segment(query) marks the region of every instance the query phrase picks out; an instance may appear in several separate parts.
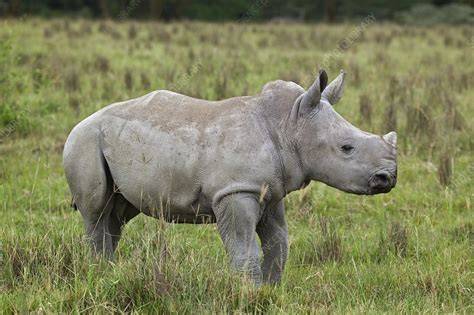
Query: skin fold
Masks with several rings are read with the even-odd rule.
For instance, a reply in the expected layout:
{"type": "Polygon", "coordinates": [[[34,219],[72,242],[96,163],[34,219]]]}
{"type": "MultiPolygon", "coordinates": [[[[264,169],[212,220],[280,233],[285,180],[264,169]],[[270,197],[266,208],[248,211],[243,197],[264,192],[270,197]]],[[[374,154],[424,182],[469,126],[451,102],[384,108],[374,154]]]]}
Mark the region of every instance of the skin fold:
{"type": "Polygon", "coordinates": [[[326,72],[320,71],[315,81],[307,91],[295,83],[278,80],[267,83],[259,95],[236,97],[219,101],[205,101],[165,90],[156,91],[135,99],[107,106],[80,122],[71,132],[66,142],[63,156],[65,172],[74,202],[83,217],[86,231],[95,251],[111,258],[118,243],[123,225],[140,213],[178,223],[216,223],[228,255],[232,269],[247,274],[257,285],[264,281],[277,284],[280,280],[288,252],[288,237],[283,199],[289,193],[306,185],[313,179],[350,193],[370,195],[387,192],[396,185],[396,133],[392,132],[382,137],[359,130],[341,117],[333,107],[342,97],[345,74],[342,70],[338,77],[328,85],[326,72]],[[257,236],[261,242],[261,249],[258,245],[257,236]]]}

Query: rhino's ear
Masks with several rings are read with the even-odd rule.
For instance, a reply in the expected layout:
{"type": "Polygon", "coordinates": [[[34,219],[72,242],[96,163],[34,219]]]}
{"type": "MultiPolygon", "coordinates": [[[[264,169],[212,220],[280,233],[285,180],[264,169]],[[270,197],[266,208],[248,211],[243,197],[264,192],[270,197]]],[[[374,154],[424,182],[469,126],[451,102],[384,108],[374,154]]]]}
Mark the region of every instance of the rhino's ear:
{"type": "Polygon", "coordinates": [[[329,103],[333,105],[337,104],[342,97],[343,96],[344,88],[344,84],[345,74],[344,70],[341,70],[340,73],[337,78],[332,81],[324,90],[322,94],[321,98],[328,101],[329,103]]]}
{"type": "Polygon", "coordinates": [[[320,70],[314,82],[307,91],[303,94],[300,105],[300,110],[303,109],[304,113],[311,110],[320,103],[321,98],[321,94],[325,88],[327,84],[328,78],[326,73],[324,70],[320,70]]]}

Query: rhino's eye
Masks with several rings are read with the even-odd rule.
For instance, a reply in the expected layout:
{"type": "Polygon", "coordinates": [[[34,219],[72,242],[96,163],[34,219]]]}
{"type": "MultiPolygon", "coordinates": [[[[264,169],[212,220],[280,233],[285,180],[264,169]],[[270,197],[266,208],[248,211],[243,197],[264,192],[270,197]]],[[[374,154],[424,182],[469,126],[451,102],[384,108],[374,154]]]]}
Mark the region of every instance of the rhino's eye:
{"type": "Polygon", "coordinates": [[[350,145],[346,144],[347,145],[343,145],[341,148],[342,151],[347,154],[351,154],[354,150],[354,147],[350,145]]]}

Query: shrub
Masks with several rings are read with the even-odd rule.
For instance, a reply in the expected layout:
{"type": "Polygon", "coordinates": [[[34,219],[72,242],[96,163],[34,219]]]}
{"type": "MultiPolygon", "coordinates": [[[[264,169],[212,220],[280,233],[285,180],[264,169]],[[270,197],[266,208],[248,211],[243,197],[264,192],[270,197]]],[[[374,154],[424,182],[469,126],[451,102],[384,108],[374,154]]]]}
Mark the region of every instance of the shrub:
{"type": "Polygon", "coordinates": [[[404,23],[420,25],[431,25],[439,23],[456,24],[470,24],[474,23],[474,8],[463,4],[450,4],[445,6],[439,7],[429,4],[419,4],[414,6],[409,10],[399,14],[397,19],[401,22],[404,23]]]}

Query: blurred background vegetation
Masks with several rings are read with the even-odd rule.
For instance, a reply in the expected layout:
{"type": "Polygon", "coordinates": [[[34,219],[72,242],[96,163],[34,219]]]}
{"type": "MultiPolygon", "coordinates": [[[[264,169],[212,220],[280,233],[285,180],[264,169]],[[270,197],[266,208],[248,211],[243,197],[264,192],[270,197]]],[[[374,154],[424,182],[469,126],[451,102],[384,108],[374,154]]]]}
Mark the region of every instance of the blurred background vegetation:
{"type": "Polygon", "coordinates": [[[365,16],[371,12],[379,20],[388,20],[411,24],[458,23],[472,23],[474,19],[473,0],[401,0],[397,1],[383,0],[364,0],[360,1],[340,0],[242,0],[231,1],[219,0],[214,1],[182,0],[121,0],[117,1],[107,0],[45,0],[41,1],[29,0],[0,0],[0,16],[11,16],[36,15],[47,17],[61,16],[66,15],[90,18],[119,18],[125,14],[127,18],[140,19],[158,19],[162,20],[195,19],[213,21],[242,20],[281,20],[322,21],[333,22],[354,20],[365,16]]]}

